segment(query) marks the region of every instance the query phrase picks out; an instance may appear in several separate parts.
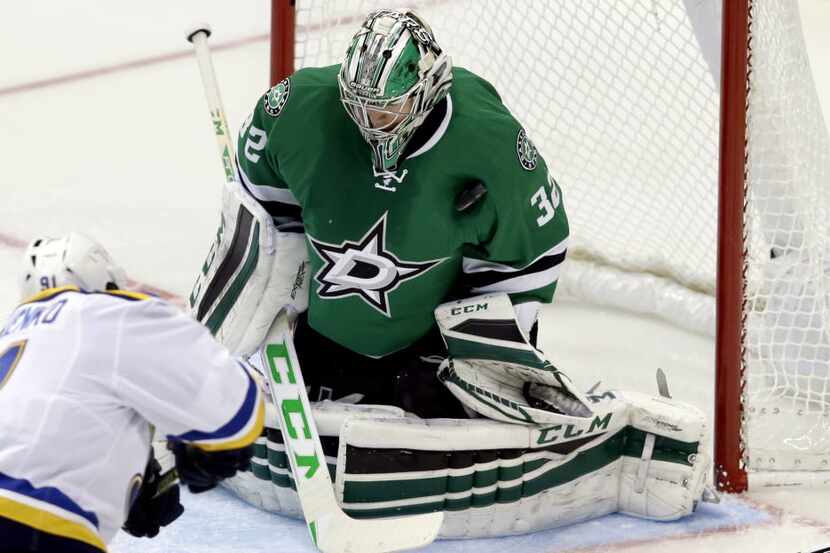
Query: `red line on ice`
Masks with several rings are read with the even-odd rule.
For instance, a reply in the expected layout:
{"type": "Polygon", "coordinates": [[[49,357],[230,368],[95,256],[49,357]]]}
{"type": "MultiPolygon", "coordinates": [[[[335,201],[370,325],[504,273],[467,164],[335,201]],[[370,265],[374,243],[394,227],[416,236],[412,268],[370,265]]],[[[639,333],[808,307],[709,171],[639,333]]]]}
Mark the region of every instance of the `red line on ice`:
{"type": "MultiPolygon", "coordinates": [[[[194,55],[191,49],[177,51],[118,63],[13,85],[0,88],[0,97],[56,86],[110,74],[179,60],[194,55]]],[[[333,26],[337,27],[354,24],[360,22],[366,14],[360,13],[355,13],[347,16],[331,17],[318,22],[298,25],[297,30],[304,33],[314,32],[328,29],[333,26]]],[[[259,42],[269,41],[270,33],[266,32],[229,41],[216,43],[211,45],[211,50],[216,51],[229,50],[259,42]]],[[[428,0],[423,6],[447,4],[447,0],[428,0]]]]}
{"type": "MultiPolygon", "coordinates": [[[[0,89],[0,97],[46,88],[98,77],[110,74],[179,60],[193,55],[193,51],[188,49],[104,66],[8,86],[0,89]]],[[[254,43],[268,40],[268,34],[260,34],[211,45],[213,51],[229,50],[254,43]]]]}
{"type": "Polygon", "coordinates": [[[828,528],[826,523],[805,516],[791,514],[783,509],[758,500],[752,499],[743,495],[739,499],[772,516],[770,520],[758,523],[741,523],[665,536],[642,538],[615,543],[607,543],[557,551],[560,553],[592,553],[599,551],[622,552],[650,544],[665,543],[670,550],[670,543],[691,541],[708,536],[744,533],[752,529],[767,529],[779,527],[786,523],[799,525],[816,529],[823,533],[828,533],[828,528]]]}
{"type": "Polygon", "coordinates": [[[24,241],[13,236],[1,233],[0,234],[0,244],[12,248],[18,249],[22,249],[26,247],[27,243],[24,241]]]}

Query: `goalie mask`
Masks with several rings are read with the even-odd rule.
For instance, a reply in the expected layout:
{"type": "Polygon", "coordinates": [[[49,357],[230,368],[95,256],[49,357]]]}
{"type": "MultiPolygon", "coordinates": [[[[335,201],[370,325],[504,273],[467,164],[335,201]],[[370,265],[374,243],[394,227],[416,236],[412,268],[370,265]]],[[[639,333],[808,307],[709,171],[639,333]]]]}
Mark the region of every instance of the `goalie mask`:
{"type": "Polygon", "coordinates": [[[434,106],[448,94],[452,81],[451,60],[436,43],[430,28],[416,13],[409,9],[393,10],[384,9],[372,12],[364,22],[352,41],[338,75],[341,100],[349,116],[358,126],[362,135],[371,147],[375,173],[381,173],[396,170],[402,152],[408,142],[434,106]]]}
{"type": "Polygon", "coordinates": [[[25,299],[45,289],[69,285],[73,285],[88,291],[96,291],[116,289],[124,289],[127,284],[126,274],[122,268],[115,264],[107,251],[98,243],[83,235],[76,233],[71,233],[64,237],[58,238],[39,238],[30,243],[25,254],[24,265],[20,281],[21,298],[25,299]]]}

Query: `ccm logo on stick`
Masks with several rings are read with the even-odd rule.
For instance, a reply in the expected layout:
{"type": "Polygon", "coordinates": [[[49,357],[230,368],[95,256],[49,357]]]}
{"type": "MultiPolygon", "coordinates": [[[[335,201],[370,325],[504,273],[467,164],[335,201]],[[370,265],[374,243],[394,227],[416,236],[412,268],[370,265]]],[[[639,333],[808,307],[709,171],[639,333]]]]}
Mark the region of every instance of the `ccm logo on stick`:
{"type": "Polygon", "coordinates": [[[296,385],[292,387],[287,387],[283,390],[275,390],[278,395],[278,407],[281,412],[287,435],[283,438],[291,444],[289,448],[296,466],[304,468],[304,477],[308,479],[312,478],[319,468],[321,463],[318,457],[309,424],[309,415],[306,413],[296,381],[295,373],[285,345],[279,343],[267,345],[266,356],[271,374],[275,382],[281,384],[296,385]]]}

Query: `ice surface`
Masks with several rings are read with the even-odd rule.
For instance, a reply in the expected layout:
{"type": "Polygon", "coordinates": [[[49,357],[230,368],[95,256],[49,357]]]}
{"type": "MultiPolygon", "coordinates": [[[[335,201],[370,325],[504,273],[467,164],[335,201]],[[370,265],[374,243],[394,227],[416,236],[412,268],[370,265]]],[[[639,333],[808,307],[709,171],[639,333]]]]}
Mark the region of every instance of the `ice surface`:
{"type": "MultiPolygon", "coordinates": [[[[153,540],[132,537],[120,532],[111,548],[111,553],[245,553],[264,550],[302,553],[315,551],[303,522],[270,514],[242,503],[228,492],[222,489],[199,495],[185,494],[183,501],[187,512],[177,521],[153,540]]],[[[611,515],[598,520],[523,536],[475,540],[442,540],[420,550],[431,553],[479,553],[483,551],[509,551],[513,553],[529,553],[565,551],[581,548],[666,539],[688,538],[725,529],[729,530],[769,523],[774,518],[772,514],[732,498],[719,505],[703,505],[696,515],[681,523],[663,523],[641,520],[621,515],[611,515]]]]}
{"type": "MultiPolygon", "coordinates": [[[[133,278],[186,297],[216,226],[222,176],[195,62],[188,55],[183,30],[204,19],[213,24],[215,47],[247,37],[243,46],[216,50],[214,61],[231,127],[237,128],[267,85],[267,1],[230,2],[215,0],[150,1],[129,5],[101,0],[78,0],[74,2],[17,2],[0,17],[0,48],[5,54],[0,80],[0,142],[3,164],[0,186],[0,313],[7,313],[17,301],[16,282],[22,244],[36,236],[81,231],[102,240],[133,278]],[[124,66],[126,62],[165,55],[170,59],[124,66]]],[[[680,523],[652,523],[615,515],[577,526],[520,537],[488,540],[438,542],[428,551],[537,553],[574,550],[697,551],[807,552],[830,545],[830,491],[780,490],[757,491],[719,506],[704,506],[698,514],[680,523]]],[[[709,339],[674,329],[656,320],[561,303],[544,311],[542,342],[552,359],[586,389],[599,379],[605,386],[654,391],[654,370],[665,369],[673,395],[712,411],[713,346],[709,339]]],[[[112,552],[193,552],[312,551],[304,525],[245,506],[222,490],[198,496],[183,495],[188,512],[154,541],[118,535],[112,552]]],[[[830,107],[830,36],[830,1],[801,0],[804,25],[820,95],[830,107]]]]}

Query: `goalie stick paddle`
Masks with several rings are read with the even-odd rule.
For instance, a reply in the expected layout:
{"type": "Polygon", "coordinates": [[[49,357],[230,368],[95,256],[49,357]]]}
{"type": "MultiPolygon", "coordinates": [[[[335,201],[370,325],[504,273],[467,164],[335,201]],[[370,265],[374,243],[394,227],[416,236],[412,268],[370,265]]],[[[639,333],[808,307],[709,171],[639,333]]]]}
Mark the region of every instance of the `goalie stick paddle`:
{"type": "MultiPolygon", "coordinates": [[[[345,514],[337,502],[316,425],[311,415],[310,405],[289,329],[287,313],[279,314],[268,335],[262,353],[272,396],[276,409],[299,500],[314,544],[323,553],[382,553],[417,548],[431,543],[437,536],[444,519],[443,511],[412,516],[364,520],[354,519],[345,514]]],[[[185,36],[194,46],[227,182],[234,181],[236,173],[234,151],[219,93],[207,41],[211,31],[207,25],[194,28],[185,36]]]]}
{"type": "Polygon", "coordinates": [[[439,512],[403,517],[375,519],[354,519],[344,513],[337,502],[316,425],[311,414],[310,406],[300,368],[287,324],[278,320],[272,328],[276,336],[269,335],[262,353],[273,400],[276,406],[297,492],[312,539],[319,550],[328,553],[379,553],[404,550],[424,546],[435,540],[443,521],[443,512],[439,512]]]}

